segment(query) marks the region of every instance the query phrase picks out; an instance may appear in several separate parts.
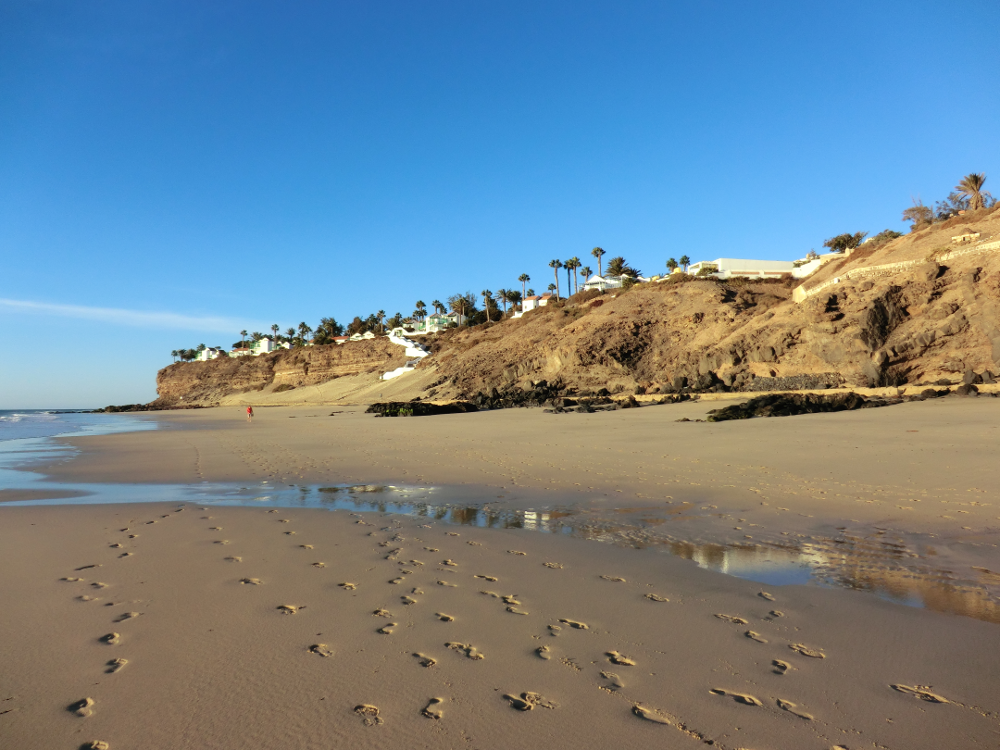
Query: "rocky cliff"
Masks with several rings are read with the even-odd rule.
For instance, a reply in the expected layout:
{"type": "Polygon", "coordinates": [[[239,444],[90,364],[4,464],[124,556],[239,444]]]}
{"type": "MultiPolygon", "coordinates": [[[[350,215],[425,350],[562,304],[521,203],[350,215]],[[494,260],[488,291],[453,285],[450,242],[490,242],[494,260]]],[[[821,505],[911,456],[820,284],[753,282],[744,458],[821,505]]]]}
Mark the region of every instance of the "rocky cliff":
{"type": "MultiPolygon", "coordinates": [[[[424,339],[434,353],[413,372],[391,382],[394,390],[410,383],[423,399],[469,398],[480,392],[509,391],[543,380],[581,391],[607,389],[613,393],[656,393],[681,389],[759,391],[852,386],[899,386],[961,381],[1000,370],[1000,208],[960,217],[884,244],[872,244],[827,265],[798,289],[800,303],[793,300],[793,280],[760,282],[681,278],[646,284],[613,294],[584,293],[511,320],[468,329],[455,329],[424,339]],[[967,244],[955,245],[952,235],[980,233],[967,244]]],[[[303,348],[260,357],[172,365],[158,374],[158,405],[216,404],[224,396],[317,384],[345,375],[384,372],[403,364],[403,349],[382,338],[347,345],[303,348]]],[[[381,387],[367,395],[345,397],[373,401],[381,387]]],[[[325,398],[340,399],[328,389],[325,398]]]]}
{"type": "Polygon", "coordinates": [[[157,400],[152,404],[157,407],[169,407],[216,404],[226,396],[290,390],[301,386],[314,385],[342,376],[388,371],[404,364],[404,349],[382,337],[371,340],[277,351],[256,357],[222,358],[205,362],[175,363],[159,371],[157,378],[157,400]]]}

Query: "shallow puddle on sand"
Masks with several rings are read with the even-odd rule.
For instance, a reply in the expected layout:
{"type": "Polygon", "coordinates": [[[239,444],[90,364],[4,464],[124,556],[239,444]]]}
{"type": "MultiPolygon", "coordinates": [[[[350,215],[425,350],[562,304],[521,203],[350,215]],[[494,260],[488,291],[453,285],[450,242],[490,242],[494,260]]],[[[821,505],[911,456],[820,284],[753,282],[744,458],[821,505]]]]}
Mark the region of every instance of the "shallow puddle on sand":
{"type": "Polygon", "coordinates": [[[55,484],[27,472],[5,472],[0,468],[0,487],[15,474],[20,479],[19,488],[33,492],[76,490],[89,493],[84,497],[35,499],[3,503],[14,506],[146,502],[187,502],[207,505],[315,508],[363,513],[396,514],[479,528],[517,529],[568,536],[639,549],[659,550],[694,562],[703,568],[769,585],[811,584],[865,591],[891,601],[1000,624],[1000,604],[990,594],[990,578],[959,579],[951,573],[928,565],[929,556],[912,552],[902,540],[888,538],[880,531],[864,537],[845,533],[829,538],[810,536],[778,544],[765,542],[732,544],[702,543],[680,540],[669,535],[670,523],[678,520],[675,509],[562,507],[543,509],[496,507],[488,503],[476,505],[461,502],[472,493],[469,487],[427,487],[380,485],[353,485],[349,486],[201,484],[195,485],[55,484]]]}

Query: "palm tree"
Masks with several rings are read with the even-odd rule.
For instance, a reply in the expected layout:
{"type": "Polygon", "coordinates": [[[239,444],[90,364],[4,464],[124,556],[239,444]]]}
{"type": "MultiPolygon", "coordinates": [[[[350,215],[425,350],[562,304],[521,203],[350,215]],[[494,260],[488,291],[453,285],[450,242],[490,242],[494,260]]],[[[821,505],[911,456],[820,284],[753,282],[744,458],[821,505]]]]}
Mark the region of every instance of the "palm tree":
{"type": "Polygon", "coordinates": [[[425,316],[426,310],[426,304],[422,301],[418,300],[415,306],[417,314],[417,317],[422,318],[425,316]]]}
{"type": "Polygon", "coordinates": [[[277,338],[277,334],[280,328],[278,324],[272,324],[271,329],[271,330],[274,335],[274,339],[276,342],[277,338]]]}
{"type": "Polygon", "coordinates": [[[379,327],[381,333],[384,333],[385,328],[383,322],[386,316],[385,310],[379,310],[376,314],[377,319],[379,327]]]}
{"type": "Polygon", "coordinates": [[[298,326],[298,334],[304,344],[312,330],[310,326],[309,326],[303,321],[298,326]]]}
{"type": "Polygon", "coordinates": [[[245,348],[245,339],[247,335],[248,331],[244,329],[240,331],[241,337],[241,348],[245,348]]]}
{"type": "Polygon", "coordinates": [[[964,177],[955,189],[960,193],[968,197],[969,203],[969,210],[977,210],[982,208],[992,201],[992,197],[990,193],[982,191],[986,177],[984,173],[971,173],[964,177]]]}
{"type": "Polygon", "coordinates": [[[432,305],[436,314],[443,314],[446,309],[444,305],[438,300],[433,300],[432,305]]]}
{"type": "Polygon", "coordinates": [[[522,297],[527,296],[525,288],[526,283],[531,280],[529,275],[523,272],[518,279],[522,284],[522,297]]]}
{"type": "Polygon", "coordinates": [[[290,327],[285,331],[285,335],[288,342],[291,343],[295,336],[296,332],[294,328],[290,327]]]}
{"type": "Polygon", "coordinates": [[[257,342],[261,340],[264,336],[261,332],[253,332],[252,334],[251,332],[251,337],[252,341],[256,343],[257,342]]]}
{"type": "Polygon", "coordinates": [[[574,293],[579,292],[577,270],[582,266],[582,262],[580,261],[579,257],[575,256],[570,259],[572,264],[574,281],[574,293]]]}
{"type": "Polygon", "coordinates": [[[684,255],[679,259],[679,263],[683,268],[684,272],[686,272],[688,267],[691,262],[689,256],[684,255]]]}
{"type": "Polygon", "coordinates": [[[529,287],[526,291],[525,297],[530,297],[535,296],[535,290],[529,287]]]}
{"type": "Polygon", "coordinates": [[[563,263],[563,266],[566,271],[567,275],[567,297],[572,296],[573,290],[570,273],[573,269],[573,262],[571,258],[563,263]]]}
{"type": "Polygon", "coordinates": [[[487,321],[490,321],[490,316],[489,311],[490,305],[489,303],[492,299],[492,294],[491,290],[482,290],[481,294],[484,300],[484,308],[486,315],[487,321]]]}
{"type": "Polygon", "coordinates": [[[179,353],[178,350],[172,350],[171,355],[175,363],[179,353]]]}
{"type": "Polygon", "coordinates": [[[507,299],[508,291],[504,288],[499,288],[496,293],[496,299],[502,304],[503,308],[504,315],[506,315],[507,307],[507,299]]]}
{"type": "Polygon", "coordinates": [[[522,303],[522,295],[515,290],[508,290],[507,297],[507,301],[510,303],[512,311],[516,309],[518,305],[522,303]]]}
{"type": "Polygon", "coordinates": [[[678,262],[673,258],[669,258],[666,263],[667,268],[671,274],[678,266],[678,262]]]}
{"type": "Polygon", "coordinates": [[[592,274],[592,269],[588,266],[583,266],[580,270],[581,275],[583,275],[585,281],[586,282],[592,274]]]}
{"type": "Polygon", "coordinates": [[[558,275],[558,271],[563,265],[561,261],[557,259],[554,259],[548,264],[550,268],[553,268],[555,279],[555,283],[554,287],[556,294],[557,299],[559,296],[558,275]]]}
{"type": "Polygon", "coordinates": [[[635,277],[641,275],[641,272],[629,266],[623,256],[616,256],[609,260],[608,271],[608,276],[620,276],[625,275],[635,277]]]}
{"type": "Polygon", "coordinates": [[[550,293],[555,291],[557,298],[558,296],[558,288],[557,284],[554,284],[550,283],[547,288],[550,293]]]}
{"type": "Polygon", "coordinates": [[[592,256],[596,258],[599,264],[598,275],[603,277],[602,268],[602,256],[606,253],[603,249],[599,247],[595,247],[591,252],[592,256]]]}

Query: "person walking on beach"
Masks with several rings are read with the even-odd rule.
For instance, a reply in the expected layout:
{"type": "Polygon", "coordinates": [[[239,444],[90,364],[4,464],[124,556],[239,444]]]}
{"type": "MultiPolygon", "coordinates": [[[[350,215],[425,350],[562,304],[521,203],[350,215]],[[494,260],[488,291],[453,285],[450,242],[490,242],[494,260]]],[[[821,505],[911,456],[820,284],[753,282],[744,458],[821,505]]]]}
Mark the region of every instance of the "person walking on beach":
{"type": "Polygon", "coordinates": [[[248,405],[246,410],[248,422],[252,422],[253,415],[253,411],[252,406],[248,405]]]}

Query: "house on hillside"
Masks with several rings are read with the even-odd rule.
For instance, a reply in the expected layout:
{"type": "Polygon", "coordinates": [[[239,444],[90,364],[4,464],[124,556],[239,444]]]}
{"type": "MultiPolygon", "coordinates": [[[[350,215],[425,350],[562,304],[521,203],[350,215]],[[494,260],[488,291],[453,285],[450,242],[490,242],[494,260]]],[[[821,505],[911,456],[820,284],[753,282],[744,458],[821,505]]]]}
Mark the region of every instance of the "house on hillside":
{"type": "Polygon", "coordinates": [[[253,354],[253,350],[248,347],[238,347],[233,349],[229,352],[229,356],[232,357],[250,356],[253,354]]]}
{"type": "Polygon", "coordinates": [[[522,301],[522,314],[540,307],[546,306],[550,302],[555,301],[559,298],[549,291],[542,295],[529,296],[522,301]]]}
{"type": "Polygon", "coordinates": [[[778,261],[726,258],[719,258],[712,261],[703,261],[690,265],[687,272],[692,275],[696,275],[703,269],[716,269],[710,272],[718,278],[725,279],[737,277],[744,278],[779,278],[783,276],[790,275],[795,271],[795,264],[790,261],[778,261]]]}
{"type": "Polygon", "coordinates": [[[643,276],[631,277],[624,275],[608,275],[604,276],[594,275],[589,278],[583,285],[583,290],[588,291],[592,290],[605,291],[611,289],[617,289],[622,287],[626,278],[631,278],[637,283],[643,283],[651,281],[651,279],[643,276]]]}
{"type": "Polygon", "coordinates": [[[196,359],[198,361],[206,361],[213,360],[221,356],[225,356],[226,352],[222,349],[212,347],[208,347],[200,351],[196,359]]]}
{"type": "Polygon", "coordinates": [[[428,315],[424,320],[414,322],[413,329],[410,333],[413,335],[422,335],[439,332],[448,329],[452,324],[461,325],[466,321],[466,317],[457,312],[451,312],[449,313],[436,313],[428,315]]]}
{"type": "Polygon", "coordinates": [[[272,352],[279,348],[288,348],[290,347],[279,344],[276,340],[269,337],[263,337],[258,341],[251,344],[251,348],[254,356],[258,356],[264,354],[272,352]]]}
{"type": "Polygon", "coordinates": [[[341,345],[350,340],[350,336],[342,335],[333,337],[332,337],[331,341],[336,344],[341,345]]]}
{"type": "Polygon", "coordinates": [[[374,339],[376,336],[373,332],[369,331],[365,331],[364,333],[356,333],[350,336],[349,339],[351,341],[358,341],[374,339]]]}

